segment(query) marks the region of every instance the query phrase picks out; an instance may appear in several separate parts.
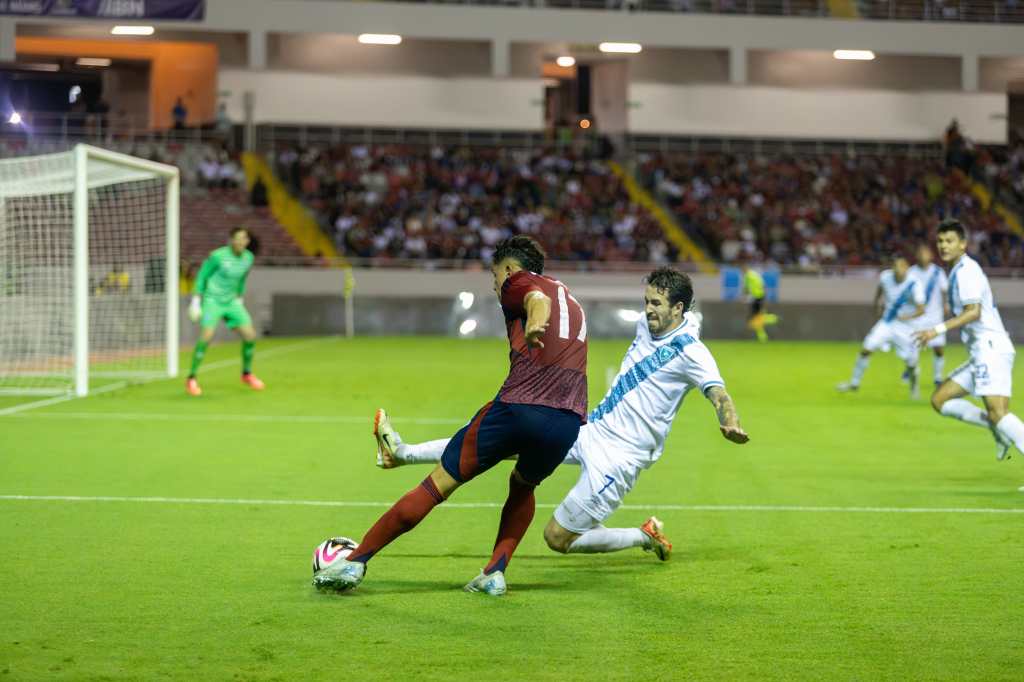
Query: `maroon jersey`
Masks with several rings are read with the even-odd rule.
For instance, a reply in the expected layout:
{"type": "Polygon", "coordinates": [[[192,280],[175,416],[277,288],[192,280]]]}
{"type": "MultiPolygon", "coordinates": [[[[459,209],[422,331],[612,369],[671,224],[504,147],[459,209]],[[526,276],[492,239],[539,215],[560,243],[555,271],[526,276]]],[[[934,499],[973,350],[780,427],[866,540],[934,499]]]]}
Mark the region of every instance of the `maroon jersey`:
{"type": "Polygon", "coordinates": [[[572,411],[585,423],[587,412],[587,332],[584,311],[561,282],[548,277],[524,271],[513,273],[504,283],[501,292],[501,305],[505,318],[510,347],[510,372],[498,395],[499,400],[506,403],[534,404],[572,411]],[[527,316],[524,299],[531,290],[543,293],[551,300],[551,312],[547,329],[541,338],[544,348],[529,348],[524,340],[527,316]]]}

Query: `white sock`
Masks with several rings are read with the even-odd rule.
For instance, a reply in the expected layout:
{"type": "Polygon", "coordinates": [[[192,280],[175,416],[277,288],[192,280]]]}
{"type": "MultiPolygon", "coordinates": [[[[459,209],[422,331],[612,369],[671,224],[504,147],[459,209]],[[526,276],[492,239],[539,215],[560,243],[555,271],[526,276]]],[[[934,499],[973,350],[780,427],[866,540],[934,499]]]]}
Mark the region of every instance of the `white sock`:
{"type": "Polygon", "coordinates": [[[406,463],[428,463],[440,461],[444,451],[450,439],[440,439],[417,444],[409,444],[403,443],[398,446],[396,453],[398,458],[406,463]]]}
{"type": "Polygon", "coordinates": [[[580,535],[568,548],[568,553],[605,553],[618,551],[634,547],[646,547],[650,545],[650,537],[638,528],[606,528],[601,525],[580,535]]]}
{"type": "Polygon", "coordinates": [[[850,382],[854,386],[859,386],[870,361],[870,356],[858,356],[850,382]]]}
{"type": "Polygon", "coordinates": [[[967,400],[960,398],[947,400],[942,406],[940,412],[942,415],[955,418],[968,423],[987,428],[991,427],[985,412],[985,411],[967,400]]]}
{"type": "Polygon", "coordinates": [[[1014,444],[1018,451],[1024,453],[1024,422],[1014,414],[1011,413],[1004,416],[995,426],[996,431],[1014,444]]]}
{"type": "Polygon", "coordinates": [[[944,356],[933,356],[933,366],[934,382],[937,384],[942,382],[944,378],[944,366],[945,360],[944,356]]]}

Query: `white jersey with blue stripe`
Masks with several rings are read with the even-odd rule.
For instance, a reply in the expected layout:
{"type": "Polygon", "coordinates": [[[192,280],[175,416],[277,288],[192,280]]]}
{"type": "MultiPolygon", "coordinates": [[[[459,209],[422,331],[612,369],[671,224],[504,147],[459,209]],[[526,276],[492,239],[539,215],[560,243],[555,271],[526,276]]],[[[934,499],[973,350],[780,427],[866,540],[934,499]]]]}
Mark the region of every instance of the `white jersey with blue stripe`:
{"type": "Polygon", "coordinates": [[[949,275],[949,303],[954,316],[959,316],[967,304],[980,304],[981,318],[962,327],[961,338],[972,355],[983,350],[994,350],[1000,352],[1013,352],[1012,343],[995,305],[989,280],[978,263],[965,253],[955,264],[949,275]]]}
{"type": "Polygon", "coordinates": [[[930,263],[926,269],[916,265],[910,267],[908,276],[917,280],[923,292],[925,303],[925,312],[920,321],[920,326],[933,326],[944,320],[944,308],[948,287],[948,280],[944,270],[935,263],[930,263]]]}
{"type": "Polygon", "coordinates": [[[700,340],[699,318],[687,312],[682,325],[661,337],[652,337],[645,318],[638,321],[636,337],[626,354],[611,388],[601,402],[591,413],[586,428],[595,430],[603,436],[621,442],[624,457],[633,458],[643,468],[649,467],[660,457],[675,416],[686,395],[695,388],[703,392],[714,386],[725,386],[718,367],[708,348],[700,340]]]}
{"type": "Polygon", "coordinates": [[[882,320],[887,323],[903,322],[898,318],[913,314],[917,309],[917,305],[923,305],[925,301],[923,290],[919,285],[917,279],[908,275],[901,281],[897,281],[895,274],[892,270],[884,270],[880,276],[880,285],[883,291],[885,305],[882,320]]]}

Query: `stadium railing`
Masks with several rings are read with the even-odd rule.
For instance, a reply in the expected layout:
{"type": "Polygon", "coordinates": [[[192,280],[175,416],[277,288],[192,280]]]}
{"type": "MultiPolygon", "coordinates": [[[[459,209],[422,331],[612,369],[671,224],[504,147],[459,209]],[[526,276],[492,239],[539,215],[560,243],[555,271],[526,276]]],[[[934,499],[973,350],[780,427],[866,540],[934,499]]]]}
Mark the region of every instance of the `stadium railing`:
{"type": "Polygon", "coordinates": [[[547,8],[556,9],[652,12],[797,17],[825,17],[858,19],[943,22],[1004,23],[1024,23],[1024,3],[1017,0],[737,0],[388,0],[403,2],[484,6],[508,8],[547,8]]]}
{"type": "Polygon", "coordinates": [[[35,111],[24,111],[20,123],[0,122],[0,135],[9,143],[21,140],[27,142],[34,140],[89,142],[99,144],[112,141],[131,141],[164,143],[230,142],[238,148],[243,133],[242,126],[233,126],[231,131],[217,130],[212,124],[195,126],[182,129],[152,129],[146,119],[130,116],[35,111]]]}
{"type": "MultiPolygon", "coordinates": [[[[256,139],[259,150],[268,151],[283,145],[297,145],[301,147],[345,145],[414,145],[453,147],[503,147],[517,149],[535,149],[569,147],[589,144],[596,141],[596,137],[583,138],[568,144],[561,143],[542,131],[411,129],[372,127],[342,127],[275,124],[265,124],[256,126],[256,139]]],[[[943,154],[939,142],[841,140],[669,135],[627,135],[621,139],[621,151],[626,154],[641,153],[711,152],[769,154],[818,155],[826,154],[900,154],[924,158],[934,158],[943,154]]]]}
{"type": "MultiPolygon", "coordinates": [[[[349,265],[356,269],[384,269],[442,271],[484,271],[485,265],[476,260],[461,260],[394,258],[348,258],[343,261],[319,257],[296,256],[292,257],[276,257],[261,259],[260,266],[267,267],[331,268],[349,265]]],[[[555,272],[606,273],[632,273],[645,274],[659,264],[643,261],[569,261],[549,260],[546,264],[546,269],[555,272]]],[[[776,266],[769,263],[763,267],[772,267],[787,276],[870,279],[876,277],[882,268],[878,266],[854,266],[838,264],[816,264],[812,266],[776,266]]],[[[986,267],[985,271],[991,276],[1001,278],[1024,279],[1024,267],[986,267]]],[[[671,265],[685,272],[700,274],[699,268],[693,262],[678,262],[671,265]]]]}

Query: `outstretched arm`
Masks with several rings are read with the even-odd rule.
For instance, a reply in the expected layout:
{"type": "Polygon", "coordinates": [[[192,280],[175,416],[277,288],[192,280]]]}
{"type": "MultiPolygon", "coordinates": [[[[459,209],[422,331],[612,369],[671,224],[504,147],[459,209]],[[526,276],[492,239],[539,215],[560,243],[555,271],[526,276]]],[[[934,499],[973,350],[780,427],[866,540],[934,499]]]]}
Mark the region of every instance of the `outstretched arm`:
{"type": "Polygon", "coordinates": [[[723,437],[737,444],[743,444],[749,441],[749,437],[739,424],[739,419],[734,405],[731,398],[722,386],[712,386],[705,395],[715,408],[723,437]]]}

